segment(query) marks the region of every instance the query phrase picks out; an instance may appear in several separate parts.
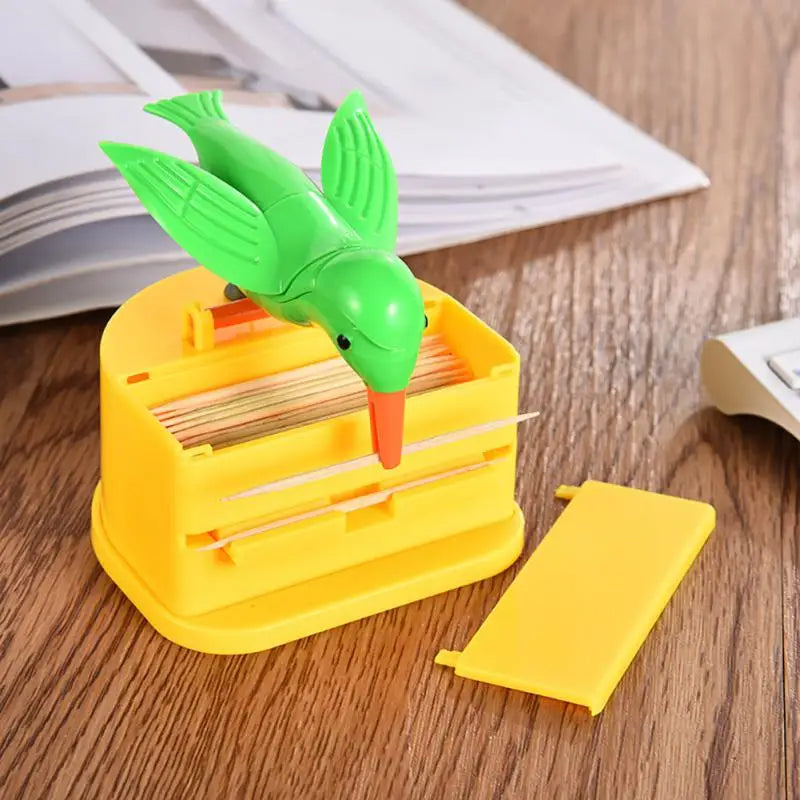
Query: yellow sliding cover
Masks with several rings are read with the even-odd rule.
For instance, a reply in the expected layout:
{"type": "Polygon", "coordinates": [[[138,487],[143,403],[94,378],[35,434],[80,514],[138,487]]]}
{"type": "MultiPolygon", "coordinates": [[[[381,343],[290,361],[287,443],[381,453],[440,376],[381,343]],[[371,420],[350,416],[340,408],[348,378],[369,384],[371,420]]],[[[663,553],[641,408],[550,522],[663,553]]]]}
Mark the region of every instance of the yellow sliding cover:
{"type": "Polygon", "coordinates": [[[602,711],[614,689],[715,526],[715,510],[708,504],[589,480],[579,488],[561,486],[555,496],[571,501],[463,652],[440,651],[435,662],[453,667],[459,676],[587,706],[593,715],[602,711]]]}

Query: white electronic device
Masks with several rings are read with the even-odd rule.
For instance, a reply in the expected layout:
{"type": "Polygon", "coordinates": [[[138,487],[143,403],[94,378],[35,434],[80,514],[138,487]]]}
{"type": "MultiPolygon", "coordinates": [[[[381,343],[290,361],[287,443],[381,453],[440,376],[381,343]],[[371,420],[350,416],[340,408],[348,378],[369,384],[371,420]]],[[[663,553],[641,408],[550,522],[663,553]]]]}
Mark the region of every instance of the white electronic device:
{"type": "Polygon", "coordinates": [[[726,415],[747,414],[763,417],[779,425],[800,440],[800,318],[793,318],[719,336],[705,342],[701,358],[701,374],[703,382],[712,402],[726,415]]]}

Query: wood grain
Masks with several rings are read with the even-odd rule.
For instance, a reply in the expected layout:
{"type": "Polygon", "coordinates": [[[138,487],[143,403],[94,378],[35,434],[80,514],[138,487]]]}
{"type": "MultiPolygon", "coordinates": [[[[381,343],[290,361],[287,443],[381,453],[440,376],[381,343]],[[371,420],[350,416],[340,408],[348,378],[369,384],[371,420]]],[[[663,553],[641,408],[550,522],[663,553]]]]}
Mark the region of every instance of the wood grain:
{"type": "Polygon", "coordinates": [[[762,420],[725,418],[704,406],[698,382],[698,353],[705,335],[800,313],[800,7],[795,0],[604,0],[530,4],[519,0],[469,0],[468,5],[610,106],[707,169],[714,185],[704,193],[415,258],[414,271],[462,300],[516,344],[524,363],[521,406],[545,411],[520,445],[519,496],[528,521],[527,556],[561,510],[551,495],[556,484],[593,477],[708,500],[718,509],[718,528],[602,715],[592,720],[582,709],[456,678],[432,663],[438,648],[463,646],[507,586],[514,572],[259,655],[229,658],[200,655],[170,645],[153,632],[98,568],[88,541],[89,497],[98,476],[97,345],[107,312],[0,331],[0,531],[0,796],[4,798],[634,798],[798,798],[800,650],[800,443],[762,420]]]}

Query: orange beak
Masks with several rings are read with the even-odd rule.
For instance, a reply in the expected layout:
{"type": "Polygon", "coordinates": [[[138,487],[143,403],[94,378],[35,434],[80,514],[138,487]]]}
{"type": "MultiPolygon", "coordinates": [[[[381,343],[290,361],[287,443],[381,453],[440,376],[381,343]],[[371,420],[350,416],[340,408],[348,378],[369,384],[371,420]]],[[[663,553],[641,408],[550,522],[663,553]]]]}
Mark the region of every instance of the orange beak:
{"type": "Polygon", "coordinates": [[[405,390],[385,393],[374,391],[368,387],[368,404],[370,416],[373,449],[377,453],[384,468],[389,469],[397,467],[401,461],[403,440],[405,399],[406,395],[405,390]]]}

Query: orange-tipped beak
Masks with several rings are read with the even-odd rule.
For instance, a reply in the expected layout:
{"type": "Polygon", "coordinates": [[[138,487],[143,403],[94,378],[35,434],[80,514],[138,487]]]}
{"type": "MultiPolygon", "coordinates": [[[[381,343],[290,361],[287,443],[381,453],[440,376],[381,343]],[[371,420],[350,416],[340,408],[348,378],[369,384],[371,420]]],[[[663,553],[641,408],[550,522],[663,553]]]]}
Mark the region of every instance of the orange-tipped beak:
{"type": "Polygon", "coordinates": [[[406,395],[405,390],[387,393],[377,392],[368,388],[368,401],[373,447],[385,469],[391,469],[397,467],[401,461],[403,440],[405,399],[406,395]]]}

